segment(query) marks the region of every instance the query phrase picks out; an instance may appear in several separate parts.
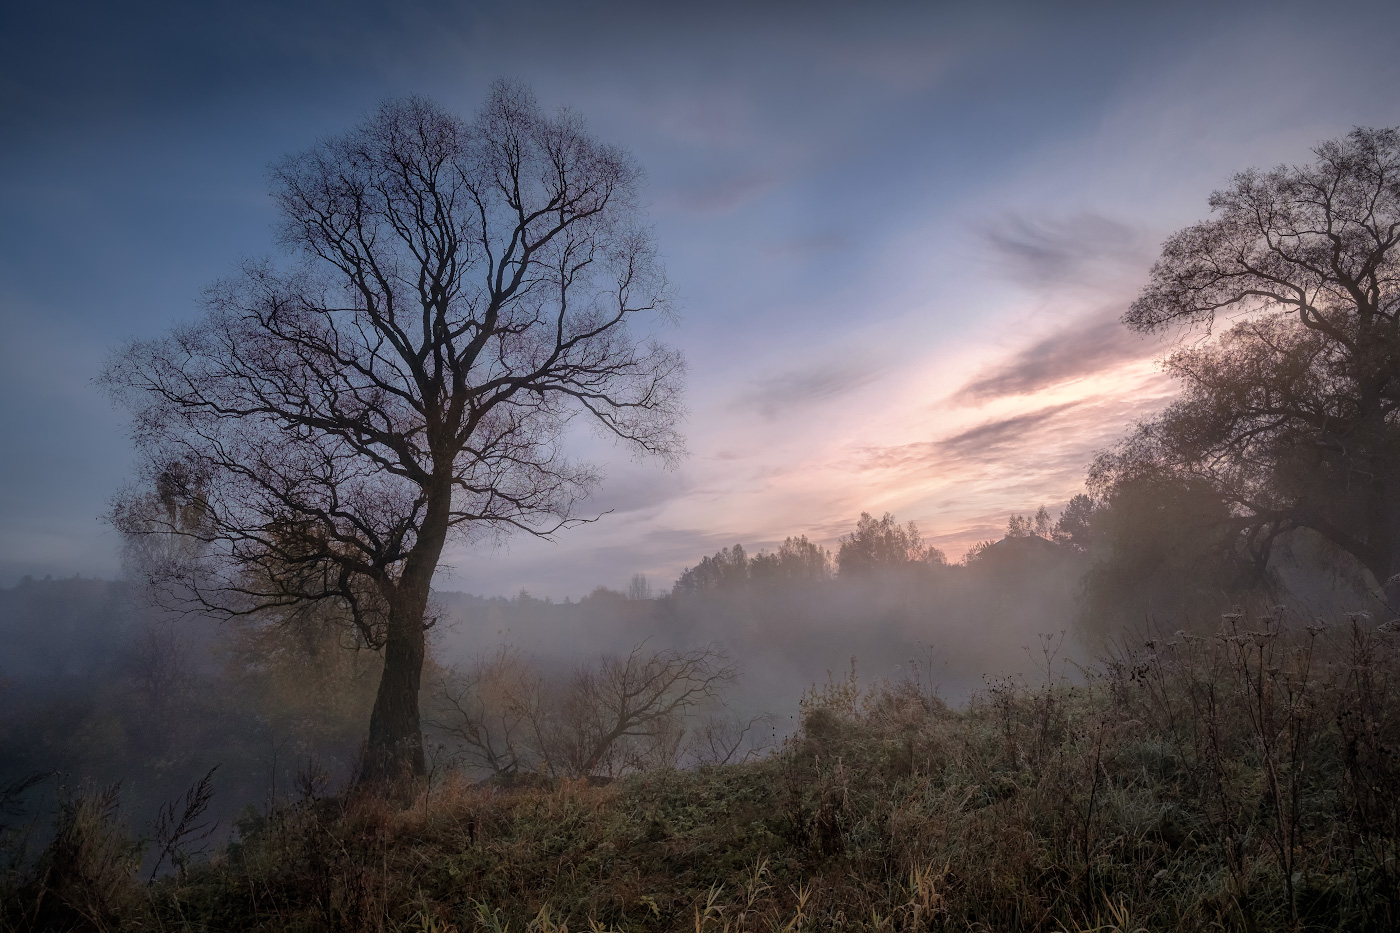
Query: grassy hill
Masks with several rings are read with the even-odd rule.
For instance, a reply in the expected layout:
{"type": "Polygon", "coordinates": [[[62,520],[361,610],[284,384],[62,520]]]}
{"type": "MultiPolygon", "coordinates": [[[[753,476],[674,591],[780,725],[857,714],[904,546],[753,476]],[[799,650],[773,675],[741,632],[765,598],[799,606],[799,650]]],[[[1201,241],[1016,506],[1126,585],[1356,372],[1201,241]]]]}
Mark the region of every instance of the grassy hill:
{"type": "Polygon", "coordinates": [[[1333,626],[1286,627],[1280,620],[1227,617],[1219,634],[1159,636],[1115,651],[1095,672],[1072,683],[1050,666],[1046,684],[994,683],[963,708],[949,709],[912,682],[858,686],[853,677],[810,690],[801,703],[801,729],[778,753],[757,762],[691,771],[650,771],[613,782],[526,782],[481,785],[450,775],[398,804],[366,795],[319,798],[310,784],[300,804],[242,820],[236,843],[149,885],[132,876],[134,849],[95,797],[71,800],[47,851],[7,874],[4,920],[9,929],[252,930],[947,930],[1395,929],[1400,921],[1400,635],[1361,616],[1333,626]]]}

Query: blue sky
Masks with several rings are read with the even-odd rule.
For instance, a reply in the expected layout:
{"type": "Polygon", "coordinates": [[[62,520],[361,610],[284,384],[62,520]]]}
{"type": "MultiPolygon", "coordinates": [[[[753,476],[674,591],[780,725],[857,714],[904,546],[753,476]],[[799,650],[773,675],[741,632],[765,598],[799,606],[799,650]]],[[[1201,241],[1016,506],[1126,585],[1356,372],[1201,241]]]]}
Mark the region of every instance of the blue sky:
{"type": "Polygon", "coordinates": [[[802,532],[831,544],[866,509],[914,520],[955,559],[975,540],[995,535],[1009,512],[1058,507],[1080,486],[1088,459],[1171,392],[1153,366],[1164,350],[1117,325],[1166,233],[1204,215],[1208,193],[1246,166],[1307,160],[1310,146],[1356,126],[1400,124],[1400,64],[1392,48],[1400,11],[1394,4],[729,4],[253,3],[221,4],[7,4],[0,14],[0,461],[0,586],[26,574],[116,575],[117,540],[98,518],[131,469],[123,418],[91,384],[104,356],[126,338],[151,336],[197,313],[200,290],[244,258],[273,250],[264,169],[275,158],[348,126],[386,97],[422,93],[469,114],[497,75],[528,82],[545,105],[577,109],[597,136],[630,149],[648,172],[649,215],[681,301],[681,321],[667,334],[690,358],[689,458],[669,473],[581,437],[580,445],[608,468],[595,507],[612,513],[555,541],[450,551],[439,586],[476,592],[574,595],[642,573],[666,587],[681,567],[736,540],[752,550],[802,532]]]}

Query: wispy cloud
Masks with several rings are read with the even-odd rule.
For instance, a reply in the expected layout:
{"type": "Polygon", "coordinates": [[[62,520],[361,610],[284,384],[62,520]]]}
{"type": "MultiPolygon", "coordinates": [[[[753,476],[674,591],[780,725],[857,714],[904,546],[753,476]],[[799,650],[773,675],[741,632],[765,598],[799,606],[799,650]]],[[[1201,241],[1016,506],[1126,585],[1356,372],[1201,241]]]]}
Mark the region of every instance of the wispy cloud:
{"type": "Polygon", "coordinates": [[[935,443],[942,456],[966,460],[987,460],[1000,459],[1007,452],[1032,446],[1034,435],[1043,432],[1064,418],[1066,414],[1082,407],[1083,402],[1071,402],[1046,407],[1031,412],[986,422],[935,443]]]}
{"type": "Polygon", "coordinates": [[[984,224],[981,233],[987,258],[998,272],[1037,297],[1042,304],[1040,314],[1050,313],[1061,323],[986,367],[952,396],[956,404],[975,405],[1010,396],[1027,395],[1077,379],[1088,377],[1155,354],[1158,347],[1121,325],[1119,318],[1131,301],[1151,262],[1150,238],[1141,230],[1100,213],[1086,211],[1060,217],[1008,213],[984,224]]]}
{"type": "Polygon", "coordinates": [[[712,216],[730,213],[760,198],[779,184],[782,180],[776,173],[760,170],[737,172],[715,176],[693,178],[676,186],[662,197],[661,202],[663,206],[691,214],[712,216]]]}
{"type": "Polygon", "coordinates": [[[1066,325],[986,368],[952,397],[955,402],[961,404],[978,404],[1004,397],[1030,394],[1040,390],[1105,371],[1127,362],[1154,355],[1159,351],[1157,345],[1130,331],[1119,321],[1120,305],[1113,306],[1073,320],[1066,325]]]}
{"type": "Polygon", "coordinates": [[[952,461],[997,462],[1024,449],[1033,435],[1041,432],[1068,413],[1082,406],[1083,402],[1069,402],[1012,416],[988,421],[942,439],[893,446],[860,448],[857,452],[860,470],[926,470],[945,465],[952,461]]]}
{"type": "Polygon", "coordinates": [[[1007,214],[985,224],[982,233],[990,257],[1001,270],[1026,287],[1039,290],[1066,285],[1084,286],[1086,277],[1097,283],[1126,266],[1147,268],[1143,263],[1150,258],[1150,250],[1138,229],[1104,215],[1092,212],[1081,212],[1068,217],[1057,218],[1007,214]]]}
{"type": "Polygon", "coordinates": [[[823,360],[752,381],[733,407],[755,411],[766,419],[772,420],[789,411],[803,408],[835,398],[874,382],[886,373],[885,367],[863,355],[851,358],[823,360]]]}
{"type": "Polygon", "coordinates": [[[694,487],[693,479],[686,471],[670,472],[628,465],[612,467],[598,492],[583,503],[580,512],[596,514],[606,512],[619,515],[635,512],[656,511],[673,501],[688,494],[694,487]]]}
{"type": "Polygon", "coordinates": [[[923,35],[832,42],[824,50],[824,65],[845,77],[864,83],[873,83],[888,90],[906,92],[924,89],[934,84],[971,53],[972,49],[956,47],[953,43],[938,43],[923,35]]]}

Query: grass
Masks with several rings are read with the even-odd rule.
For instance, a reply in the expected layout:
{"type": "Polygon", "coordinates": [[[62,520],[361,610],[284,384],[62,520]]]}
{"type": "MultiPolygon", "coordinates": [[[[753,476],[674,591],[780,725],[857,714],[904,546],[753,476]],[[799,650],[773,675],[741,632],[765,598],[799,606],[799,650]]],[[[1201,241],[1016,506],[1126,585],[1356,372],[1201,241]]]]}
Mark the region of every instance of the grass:
{"type": "Polygon", "coordinates": [[[962,709],[949,709],[914,683],[858,685],[853,676],[813,689],[801,701],[801,728],[778,753],[758,762],[690,771],[654,770],[603,786],[572,780],[534,788],[484,787],[450,774],[404,808],[368,796],[313,799],[241,822],[236,843],[147,886],[139,883],[101,805],[89,804],[69,825],[63,866],[53,850],[8,877],[3,918],[10,929],[506,931],[1034,930],[1051,931],[1394,929],[1400,924],[1400,684],[1396,636],[1361,618],[1333,627],[1289,627],[1276,618],[1226,617],[1221,633],[1176,633],[1112,651],[1099,669],[1076,684],[1052,675],[1044,685],[995,683],[962,709]]]}

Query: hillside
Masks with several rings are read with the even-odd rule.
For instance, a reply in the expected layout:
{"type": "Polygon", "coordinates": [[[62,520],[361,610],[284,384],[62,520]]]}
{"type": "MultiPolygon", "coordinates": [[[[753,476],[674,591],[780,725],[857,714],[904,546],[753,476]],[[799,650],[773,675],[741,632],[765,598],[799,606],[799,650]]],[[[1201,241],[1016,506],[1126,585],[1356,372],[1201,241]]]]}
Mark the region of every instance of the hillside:
{"type": "Polygon", "coordinates": [[[1329,626],[1227,616],[1219,636],[1159,635],[1111,654],[1081,686],[1063,679],[1047,643],[1047,686],[995,683],[961,709],[949,709],[911,681],[862,688],[850,677],[807,692],[800,709],[801,730],[777,753],[757,762],[689,771],[650,770],[607,785],[563,781],[479,785],[449,774],[397,806],[372,797],[319,797],[309,785],[300,803],[241,820],[237,841],[206,859],[177,860],[180,871],[147,887],[132,879],[118,828],[89,800],[69,803],[56,840],[30,873],[10,874],[5,918],[9,929],[252,930],[924,930],[1393,929],[1400,918],[1400,803],[1390,791],[1400,776],[1400,703],[1395,626],[1359,617],[1329,626]]]}

